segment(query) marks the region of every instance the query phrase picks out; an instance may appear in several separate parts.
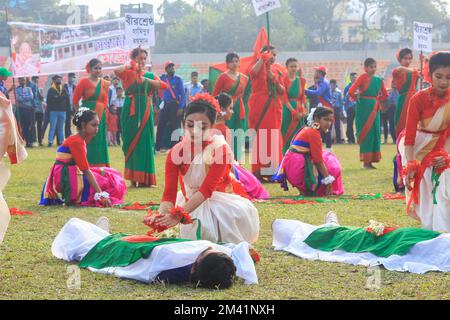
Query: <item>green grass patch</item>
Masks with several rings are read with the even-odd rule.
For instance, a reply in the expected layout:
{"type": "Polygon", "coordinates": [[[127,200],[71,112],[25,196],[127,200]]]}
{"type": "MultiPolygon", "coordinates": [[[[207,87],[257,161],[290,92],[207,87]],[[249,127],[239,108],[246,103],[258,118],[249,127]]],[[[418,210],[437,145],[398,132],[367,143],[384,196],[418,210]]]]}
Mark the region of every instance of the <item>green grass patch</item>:
{"type": "MultiPolygon", "coordinates": [[[[53,257],[50,250],[52,242],[63,225],[74,216],[94,223],[99,217],[104,215],[110,218],[112,231],[143,235],[148,229],[141,223],[144,212],[121,211],[114,209],[39,207],[38,203],[43,184],[54,159],[55,149],[43,148],[29,149],[29,157],[21,166],[12,166],[12,177],[4,193],[10,207],[34,211],[34,216],[13,216],[4,242],[0,247],[0,299],[207,299],[450,299],[450,275],[441,273],[419,275],[381,270],[381,289],[374,291],[366,288],[369,275],[367,268],[334,263],[306,261],[285,253],[273,251],[271,225],[276,218],[296,219],[313,224],[322,224],[325,214],[331,210],[337,212],[342,225],[366,227],[371,219],[389,224],[403,226],[421,226],[406,216],[404,203],[400,201],[354,201],[306,205],[292,205],[257,203],[261,221],[261,233],[256,248],[262,255],[262,262],[256,266],[260,284],[255,286],[246,286],[240,281],[228,291],[211,291],[185,286],[156,284],[149,285],[81,270],[81,290],[71,290],[67,288],[68,264],[53,257]]],[[[362,169],[358,154],[358,146],[340,145],[334,148],[342,164],[345,189],[347,194],[383,193],[392,191],[392,160],[395,150],[394,145],[383,145],[384,158],[376,170],[368,171],[362,169]]],[[[159,202],[163,191],[165,156],[159,154],[156,158],[158,174],[158,187],[153,189],[129,189],[126,201],[159,202]]],[[[123,171],[123,154],[119,148],[110,148],[112,167],[123,171]]],[[[272,196],[294,196],[298,193],[292,189],[285,194],[277,185],[266,185],[272,196]]]]}

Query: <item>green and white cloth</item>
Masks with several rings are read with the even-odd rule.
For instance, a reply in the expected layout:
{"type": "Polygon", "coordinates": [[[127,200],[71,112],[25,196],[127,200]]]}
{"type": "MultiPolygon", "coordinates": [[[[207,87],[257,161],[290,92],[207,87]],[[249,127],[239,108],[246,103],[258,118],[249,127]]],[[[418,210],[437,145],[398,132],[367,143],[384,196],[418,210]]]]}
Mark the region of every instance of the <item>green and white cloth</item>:
{"type": "Polygon", "coordinates": [[[245,280],[245,284],[257,284],[258,281],[254,264],[249,252],[250,246],[247,242],[242,242],[236,245],[232,244],[220,245],[207,241],[195,241],[184,239],[168,239],[145,243],[135,243],[124,241],[125,234],[112,235],[97,226],[74,217],[66,223],[55,239],[52,245],[52,253],[56,258],[71,262],[78,261],[82,267],[97,273],[113,275],[117,277],[131,279],[147,283],[152,282],[161,272],[187,266],[193,264],[201,253],[210,247],[227,254],[232,258],[237,270],[236,275],[245,280]]]}
{"type": "Polygon", "coordinates": [[[285,251],[304,259],[346,263],[354,265],[371,266],[383,265],[388,270],[421,274],[431,271],[437,271],[446,272],[450,271],[450,234],[443,234],[430,230],[414,228],[400,228],[384,235],[378,237],[362,228],[355,228],[343,227],[333,224],[315,226],[298,221],[290,220],[276,220],[273,225],[273,245],[276,251],[285,251]]]}

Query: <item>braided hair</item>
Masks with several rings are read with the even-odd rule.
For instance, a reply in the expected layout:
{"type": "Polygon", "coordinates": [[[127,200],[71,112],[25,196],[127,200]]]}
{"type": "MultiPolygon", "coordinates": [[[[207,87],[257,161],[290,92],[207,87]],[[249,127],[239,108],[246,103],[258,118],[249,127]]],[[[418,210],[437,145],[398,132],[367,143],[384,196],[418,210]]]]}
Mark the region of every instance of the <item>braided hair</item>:
{"type": "Polygon", "coordinates": [[[214,98],[217,100],[218,100],[220,107],[222,111],[225,111],[229,105],[233,102],[232,97],[228,94],[224,92],[221,93],[214,98]]]}

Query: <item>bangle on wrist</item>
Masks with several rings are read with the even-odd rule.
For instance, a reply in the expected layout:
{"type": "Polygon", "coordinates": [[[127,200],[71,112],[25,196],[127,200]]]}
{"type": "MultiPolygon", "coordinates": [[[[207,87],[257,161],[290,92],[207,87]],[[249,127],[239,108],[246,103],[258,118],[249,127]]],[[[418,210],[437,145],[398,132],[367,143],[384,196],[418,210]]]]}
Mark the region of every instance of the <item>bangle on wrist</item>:
{"type": "Polygon", "coordinates": [[[419,165],[419,162],[416,160],[412,160],[408,162],[408,163],[404,168],[403,166],[402,174],[403,176],[407,176],[411,173],[416,173],[418,169],[419,165]]]}
{"type": "Polygon", "coordinates": [[[181,207],[175,207],[170,210],[170,213],[178,219],[181,224],[192,224],[192,218],[191,218],[189,213],[188,213],[181,207]]]}

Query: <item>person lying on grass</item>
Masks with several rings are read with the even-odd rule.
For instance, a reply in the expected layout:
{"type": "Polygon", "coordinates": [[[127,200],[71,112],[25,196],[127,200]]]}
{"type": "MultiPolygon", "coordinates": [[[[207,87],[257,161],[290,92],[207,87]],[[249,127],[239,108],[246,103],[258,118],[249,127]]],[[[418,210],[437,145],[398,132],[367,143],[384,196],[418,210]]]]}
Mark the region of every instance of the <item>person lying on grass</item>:
{"type": "Polygon", "coordinates": [[[276,251],[285,251],[303,259],[342,263],[365,266],[384,266],[387,270],[420,274],[432,271],[449,272],[450,268],[449,254],[450,250],[450,234],[418,228],[390,226],[371,220],[368,226],[364,228],[349,227],[341,226],[337,216],[334,212],[329,212],[326,217],[324,225],[316,226],[299,221],[278,219],[272,224],[273,234],[273,245],[276,251]]]}
{"type": "Polygon", "coordinates": [[[196,241],[178,238],[157,238],[151,235],[137,236],[132,236],[125,234],[111,234],[98,226],[74,217],[66,223],[55,239],[52,245],[52,252],[55,257],[70,262],[79,262],[79,267],[98,273],[112,275],[121,278],[131,279],[146,283],[162,282],[172,284],[191,283],[197,287],[212,289],[226,289],[231,287],[235,281],[236,276],[244,279],[246,284],[254,284],[258,282],[254,264],[249,252],[249,244],[244,242],[236,245],[232,244],[219,245],[205,240],[196,241]]]}

